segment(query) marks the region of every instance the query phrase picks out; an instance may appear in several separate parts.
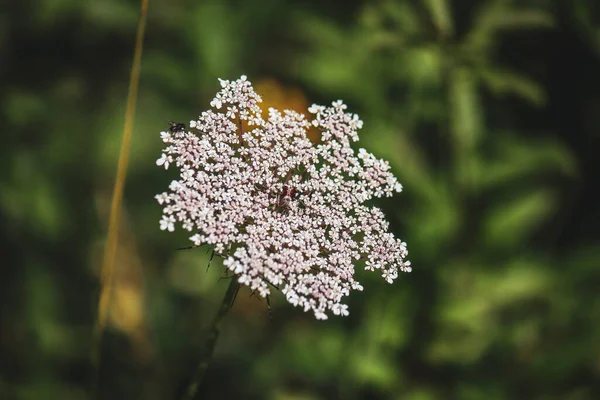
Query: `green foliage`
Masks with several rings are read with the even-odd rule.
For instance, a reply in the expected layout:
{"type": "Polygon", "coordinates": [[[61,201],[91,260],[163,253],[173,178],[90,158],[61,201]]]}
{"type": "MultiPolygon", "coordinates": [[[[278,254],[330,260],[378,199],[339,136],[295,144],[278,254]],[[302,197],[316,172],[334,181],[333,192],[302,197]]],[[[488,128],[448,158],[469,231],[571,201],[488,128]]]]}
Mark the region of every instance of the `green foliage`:
{"type": "MultiPolygon", "coordinates": [[[[210,323],[226,288],[219,259],[205,272],[210,256],[205,248],[175,251],[189,243],[186,233],[166,234],[158,229],[160,211],[153,198],[171,181],[154,166],[161,146],[158,132],[167,128],[165,120],[189,121],[205,108],[218,86],[217,77],[234,78],[244,72],[255,82],[272,77],[282,91],[298,87],[308,104],[344,99],[365,122],[359,145],[388,160],[405,188],[400,196],[380,202],[396,233],[407,242],[414,271],[390,286],[377,277],[361,276],[365,291],[351,298],[351,316],[322,323],[287,305],[279,294],[272,297],[273,320],[269,322],[266,304],[241,291],[226,322],[201,394],[204,398],[343,399],[372,398],[414,400],[453,399],[600,399],[600,334],[598,202],[589,189],[597,170],[598,87],[600,10],[594,1],[516,0],[383,0],[371,2],[185,1],[151,3],[119,250],[110,330],[102,352],[99,398],[171,398],[194,370],[210,323]]],[[[38,4],[16,3],[0,14],[0,108],[4,144],[0,148],[0,215],[7,273],[0,290],[3,307],[0,331],[0,399],[86,399],[89,347],[99,285],[97,271],[104,243],[108,205],[122,131],[127,82],[139,3],[128,1],[87,2],[44,0],[38,4]]]]}

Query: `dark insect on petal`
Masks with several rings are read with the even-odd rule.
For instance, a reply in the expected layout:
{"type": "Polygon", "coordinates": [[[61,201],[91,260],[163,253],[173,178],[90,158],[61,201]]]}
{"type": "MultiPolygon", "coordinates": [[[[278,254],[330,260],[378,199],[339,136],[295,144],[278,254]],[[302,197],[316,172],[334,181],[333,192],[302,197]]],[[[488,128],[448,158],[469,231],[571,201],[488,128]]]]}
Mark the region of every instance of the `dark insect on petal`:
{"type": "Polygon", "coordinates": [[[166,122],[170,125],[169,131],[172,133],[175,133],[185,131],[186,129],[186,125],[182,123],[178,123],[170,120],[166,122]]]}

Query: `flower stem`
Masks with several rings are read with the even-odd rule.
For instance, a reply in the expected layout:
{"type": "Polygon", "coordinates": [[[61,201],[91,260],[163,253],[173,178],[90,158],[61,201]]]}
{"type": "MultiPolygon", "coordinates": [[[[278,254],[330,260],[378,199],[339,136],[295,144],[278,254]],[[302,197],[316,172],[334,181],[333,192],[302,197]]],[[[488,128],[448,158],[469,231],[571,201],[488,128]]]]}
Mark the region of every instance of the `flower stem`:
{"type": "Polygon", "coordinates": [[[218,311],[211,325],[201,359],[195,372],[181,399],[182,400],[191,400],[195,399],[199,388],[213,355],[216,344],[220,331],[222,321],[231,307],[239,288],[239,285],[236,277],[232,277],[229,286],[218,311]]]}

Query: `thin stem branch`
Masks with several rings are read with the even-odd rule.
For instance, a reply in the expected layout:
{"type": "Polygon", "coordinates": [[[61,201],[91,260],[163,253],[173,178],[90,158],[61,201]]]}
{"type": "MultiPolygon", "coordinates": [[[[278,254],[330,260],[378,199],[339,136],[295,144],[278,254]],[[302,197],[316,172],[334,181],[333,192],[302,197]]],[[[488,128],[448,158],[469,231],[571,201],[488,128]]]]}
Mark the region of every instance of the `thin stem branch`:
{"type": "Polygon", "coordinates": [[[232,305],[239,288],[237,278],[232,278],[226,293],[222,301],[219,309],[210,327],[210,329],[200,362],[192,378],[190,383],[187,387],[185,392],[181,398],[181,400],[195,400],[199,387],[202,382],[207,369],[212,358],[221,327],[222,321],[232,305]]]}
{"type": "Polygon", "coordinates": [[[134,54],[130,77],[124,126],[117,170],[112,196],[106,246],[102,263],[100,297],[98,307],[98,313],[93,332],[92,340],[91,357],[93,372],[91,393],[93,398],[96,394],[95,392],[97,384],[101,344],[104,331],[107,323],[111,300],[116,255],[118,244],[118,237],[124,188],[128,162],[139,83],[143,45],[143,41],[146,23],[149,0],[141,0],[140,16],[138,22],[134,54]]]}

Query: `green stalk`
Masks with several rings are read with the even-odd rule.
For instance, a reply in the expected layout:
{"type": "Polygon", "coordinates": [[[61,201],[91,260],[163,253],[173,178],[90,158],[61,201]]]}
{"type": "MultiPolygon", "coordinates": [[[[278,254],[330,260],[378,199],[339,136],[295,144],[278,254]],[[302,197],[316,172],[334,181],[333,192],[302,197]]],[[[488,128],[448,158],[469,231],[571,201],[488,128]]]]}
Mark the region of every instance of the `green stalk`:
{"type": "Polygon", "coordinates": [[[185,392],[180,400],[195,400],[197,393],[213,355],[217,340],[220,332],[222,321],[231,307],[239,287],[236,277],[232,277],[231,281],[217,313],[210,327],[210,329],[200,362],[185,392]]]}

